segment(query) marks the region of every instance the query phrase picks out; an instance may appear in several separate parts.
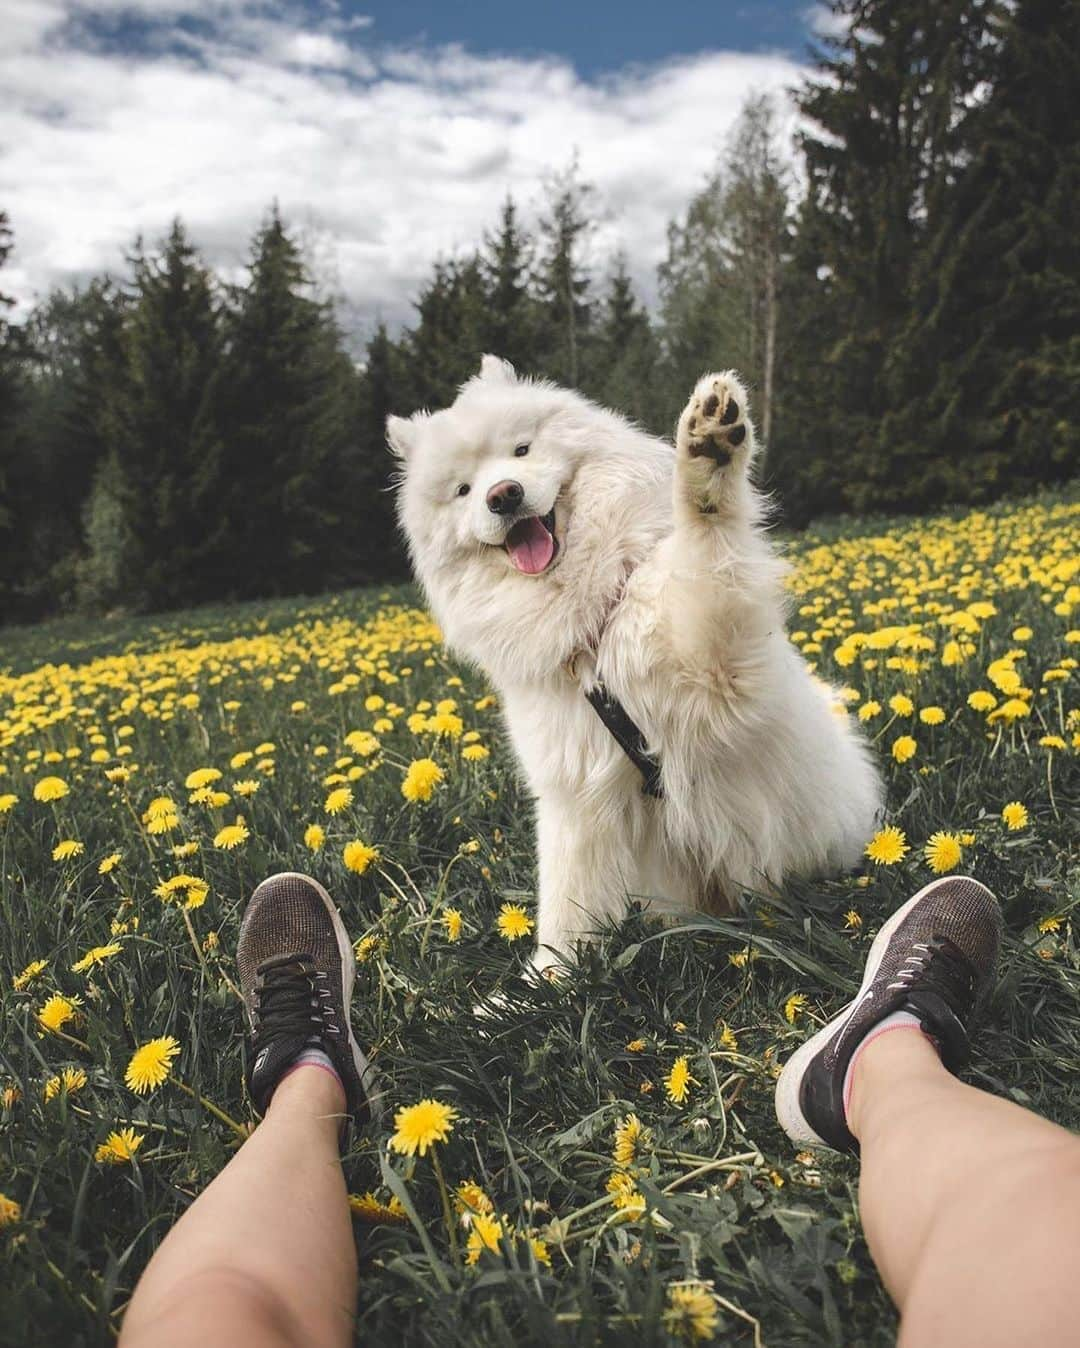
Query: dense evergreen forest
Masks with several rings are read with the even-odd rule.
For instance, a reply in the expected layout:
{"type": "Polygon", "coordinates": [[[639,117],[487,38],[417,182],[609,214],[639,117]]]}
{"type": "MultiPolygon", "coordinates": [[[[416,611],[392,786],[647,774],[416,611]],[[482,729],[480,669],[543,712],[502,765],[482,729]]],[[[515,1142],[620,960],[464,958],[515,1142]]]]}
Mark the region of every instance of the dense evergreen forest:
{"type": "MultiPolygon", "coordinates": [[[[751,380],[766,450],[760,474],[793,527],[822,515],[981,501],[1074,477],[1080,465],[1080,0],[833,0],[849,36],[825,42],[796,98],[800,129],[792,146],[779,138],[776,108],[762,97],[748,102],[714,171],[670,227],[655,309],[645,310],[621,256],[599,275],[586,263],[601,203],[574,163],[548,182],[540,218],[527,223],[515,201],[492,202],[491,228],[471,254],[435,261],[405,331],[376,327],[358,352],[315,284],[296,239],[274,207],[253,237],[244,283],[230,286],[210,271],[179,219],[159,244],[134,243],[126,273],[53,295],[19,325],[0,317],[0,619],[23,620],[66,609],[158,609],[205,600],[311,591],[404,575],[405,559],[395,539],[384,416],[447,403],[487,350],[510,358],[520,370],[569,383],[665,435],[700,372],[735,365],[751,380]]],[[[0,213],[0,267],[17,240],[18,224],[0,213]]]]}

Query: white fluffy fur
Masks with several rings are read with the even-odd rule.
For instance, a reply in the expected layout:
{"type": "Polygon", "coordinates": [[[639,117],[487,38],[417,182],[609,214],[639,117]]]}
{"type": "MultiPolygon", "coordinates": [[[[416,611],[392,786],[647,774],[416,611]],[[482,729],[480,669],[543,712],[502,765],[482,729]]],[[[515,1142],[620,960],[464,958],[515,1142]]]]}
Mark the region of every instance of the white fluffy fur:
{"type": "Polygon", "coordinates": [[[865,746],[785,636],[783,569],[762,528],[763,505],[747,473],[755,448],[745,391],[732,371],[702,378],[680,420],[674,449],[571,391],[517,377],[510,365],[489,355],[449,409],[388,420],[388,442],[404,463],[398,509],[416,572],[450,647],[482,667],[499,693],[509,733],[536,802],[539,873],[538,966],[546,966],[637,895],[715,912],[730,907],[742,887],[762,891],[790,876],[836,871],[858,862],[881,803],[881,785],[865,746]],[[543,516],[555,505],[558,555],[543,575],[519,574],[502,546],[508,522],[485,507],[486,489],[508,477],[526,488],[521,514],[543,516]],[[623,703],[662,762],[664,798],[644,797],[639,776],[582,694],[597,675],[623,703]],[[726,442],[734,423],[746,426],[737,448],[726,442]],[[717,458],[690,452],[719,447],[717,458]]]}

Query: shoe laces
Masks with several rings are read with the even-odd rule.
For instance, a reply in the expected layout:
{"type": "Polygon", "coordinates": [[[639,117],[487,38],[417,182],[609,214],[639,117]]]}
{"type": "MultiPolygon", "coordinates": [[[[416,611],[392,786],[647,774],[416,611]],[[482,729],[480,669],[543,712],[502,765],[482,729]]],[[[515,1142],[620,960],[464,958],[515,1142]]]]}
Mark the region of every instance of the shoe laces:
{"type": "Polygon", "coordinates": [[[340,1031],[333,1008],[327,973],[316,969],[310,957],[303,955],[288,955],[266,961],[259,966],[254,992],[254,1007],[260,1040],[285,1036],[298,1036],[306,1040],[321,1041],[323,1034],[339,1035],[340,1031]]]}
{"type": "Polygon", "coordinates": [[[927,942],[914,942],[910,953],[897,971],[893,982],[888,985],[889,989],[906,991],[915,987],[936,992],[951,1008],[968,1008],[973,1001],[976,981],[975,972],[969,959],[949,938],[936,935],[927,942]]]}

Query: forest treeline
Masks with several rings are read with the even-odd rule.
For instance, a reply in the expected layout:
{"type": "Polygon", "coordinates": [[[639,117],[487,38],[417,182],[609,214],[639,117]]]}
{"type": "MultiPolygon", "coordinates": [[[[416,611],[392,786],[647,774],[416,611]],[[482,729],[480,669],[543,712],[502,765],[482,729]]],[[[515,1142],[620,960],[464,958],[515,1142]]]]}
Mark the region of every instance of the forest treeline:
{"type": "MultiPolygon", "coordinates": [[[[832,512],[918,509],[992,498],[1071,478],[1080,466],[1080,0],[832,0],[831,11],[848,35],[822,42],[796,98],[799,128],[793,144],[783,143],[773,103],[750,99],[713,171],[670,227],[653,308],[645,309],[621,255],[600,274],[590,267],[590,238],[604,206],[573,164],[547,181],[539,217],[527,221],[513,199],[492,204],[491,227],[471,253],[435,262],[403,331],[377,326],[358,351],[312,277],[297,239],[273,208],[253,236],[244,281],[229,285],[208,267],[179,219],[159,244],[134,244],[125,274],[52,294],[20,325],[0,318],[0,619],[27,620],[65,607],[155,609],[202,601],[321,590],[405,574],[405,557],[395,537],[384,416],[447,403],[486,350],[508,357],[520,369],[574,386],[666,435],[700,372],[735,365],[750,380],[766,449],[760,474],[792,526],[832,512]]],[[[16,240],[17,222],[0,215],[0,267],[16,240]]]]}

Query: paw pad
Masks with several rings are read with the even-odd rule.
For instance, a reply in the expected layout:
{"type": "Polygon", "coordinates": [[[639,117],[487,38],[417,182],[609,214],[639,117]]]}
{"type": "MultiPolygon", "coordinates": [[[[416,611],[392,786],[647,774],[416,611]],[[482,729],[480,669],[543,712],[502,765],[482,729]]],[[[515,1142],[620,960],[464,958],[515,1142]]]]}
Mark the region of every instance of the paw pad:
{"type": "Polygon", "coordinates": [[[724,379],[717,379],[711,392],[702,397],[695,395],[687,410],[689,414],[686,424],[688,433],[687,448],[690,457],[710,457],[720,468],[731,462],[733,450],[744,443],[748,433],[742,410],[724,379]]]}

